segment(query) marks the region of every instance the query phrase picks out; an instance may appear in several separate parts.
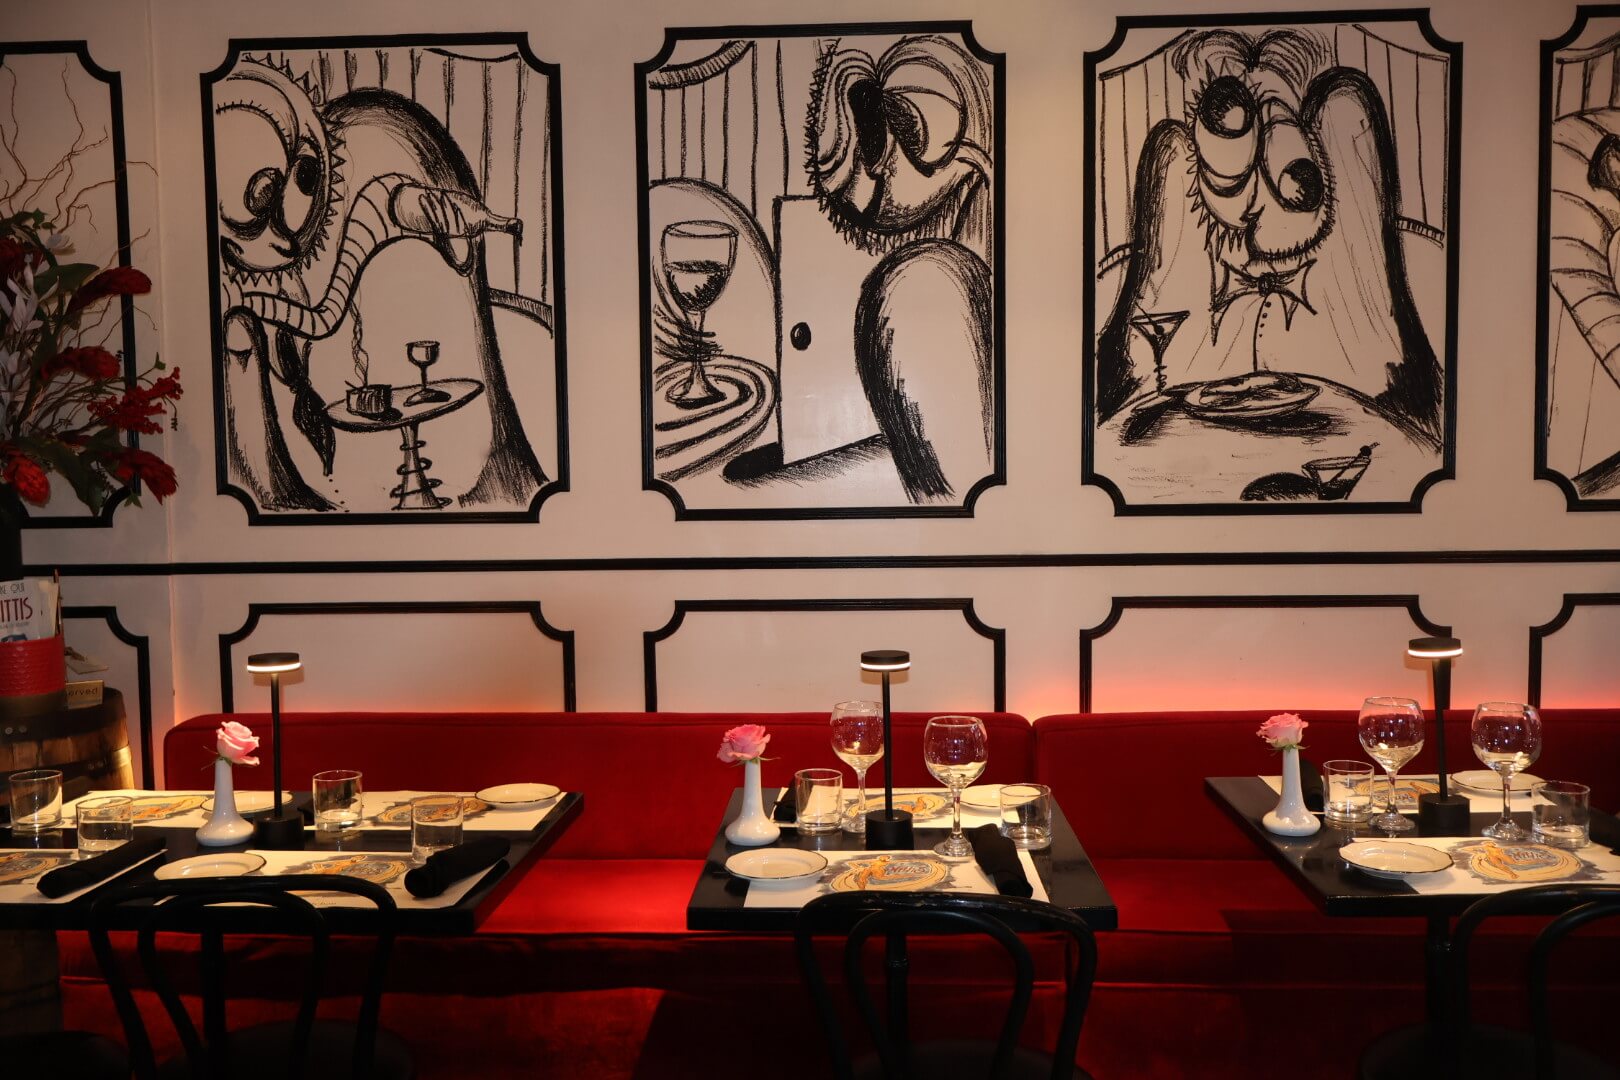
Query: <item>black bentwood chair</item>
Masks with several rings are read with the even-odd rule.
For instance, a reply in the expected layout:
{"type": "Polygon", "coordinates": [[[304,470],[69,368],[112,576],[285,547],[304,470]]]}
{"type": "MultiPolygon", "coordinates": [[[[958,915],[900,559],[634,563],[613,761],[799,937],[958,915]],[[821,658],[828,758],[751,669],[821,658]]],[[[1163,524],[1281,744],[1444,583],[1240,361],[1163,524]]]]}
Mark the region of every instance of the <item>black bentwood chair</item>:
{"type": "Polygon", "coordinates": [[[1620,886],[1552,884],[1508,891],[1474,902],[1459,918],[1452,932],[1448,970],[1448,1015],[1438,1031],[1427,1025],[1402,1028],[1376,1039],[1363,1053],[1360,1069],[1362,1080],[1417,1076],[1464,1077],[1477,1080],[1508,1076],[1520,1080],[1620,1080],[1620,1069],[1577,1047],[1556,1041],[1549,997],[1549,965],[1555,948],[1572,932],[1599,920],[1620,916],[1620,886]],[[1524,1032],[1471,1022],[1470,945],[1480,924],[1492,916],[1554,916],[1532,942],[1524,985],[1528,991],[1530,1031],[1524,1032]]]}
{"type": "Polygon", "coordinates": [[[819,897],[802,908],[794,930],[799,963],[825,1032],[839,1080],[882,1077],[891,1080],[985,1077],[989,1080],[1090,1078],[1074,1064],[1075,1052],[1095,974],[1096,952],[1092,931],[1078,915],[1047,903],[1010,897],[928,893],[850,892],[819,897]],[[956,1040],[915,1043],[909,1039],[907,937],[917,934],[982,934],[1000,945],[1012,962],[1010,999],[997,1041],[956,1040]],[[1067,981],[1061,1027],[1051,1057],[1017,1045],[1036,983],[1033,957],[1019,933],[1057,933],[1066,935],[1067,981]],[[843,978],[877,1050],[876,1057],[855,1063],[815,951],[816,936],[845,935],[843,978]],[[885,942],[884,975],[887,1019],[877,1007],[867,981],[863,957],[864,944],[875,937],[885,942]]]}
{"type": "Polygon", "coordinates": [[[370,882],[332,874],[152,881],[111,892],[96,900],[91,910],[91,942],[118,1011],[137,1080],[190,1077],[194,1080],[410,1080],[415,1069],[401,1040],[377,1027],[384,973],[393,942],[396,906],[384,888],[370,882]],[[226,1021],[224,935],[228,932],[261,932],[309,938],[296,1019],[229,1030],[226,1021]],[[375,904],[381,921],[364,977],[356,1023],[315,1019],[330,957],[330,932],[323,914],[295,891],[351,893],[375,904]],[[159,1064],[126,974],[112,947],[111,929],[135,927],[136,949],[142,973],[155,991],[183,1047],[183,1055],[159,1064]],[[183,960],[156,948],[157,933],[193,933],[199,935],[203,1031],[197,1032],[171,973],[183,960]],[[254,912],[220,905],[258,905],[254,912]]]}

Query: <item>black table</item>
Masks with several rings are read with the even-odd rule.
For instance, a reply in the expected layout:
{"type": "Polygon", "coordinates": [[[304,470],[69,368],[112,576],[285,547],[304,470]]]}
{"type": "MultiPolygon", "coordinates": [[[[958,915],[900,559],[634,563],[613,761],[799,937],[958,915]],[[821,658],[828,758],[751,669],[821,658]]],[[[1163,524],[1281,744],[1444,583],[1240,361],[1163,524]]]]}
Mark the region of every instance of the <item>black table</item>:
{"type": "MultiPolygon", "coordinates": [[[[826,851],[866,851],[864,838],[839,831],[830,834],[802,835],[790,824],[781,824],[781,837],[770,846],[749,848],[728,843],[723,826],[740,812],[742,792],[739,787],[732,796],[686,910],[689,930],[792,931],[799,911],[793,908],[744,908],[748,882],[734,877],[725,868],[726,859],[738,852],[782,847],[826,851]]],[[[1053,804],[1053,842],[1047,849],[1029,852],[1051,903],[1081,915],[1094,931],[1118,928],[1117,909],[1095,868],[1055,800],[1053,804]]],[[[914,830],[916,850],[927,850],[950,834],[948,815],[942,827],[918,825],[914,830]]],[[[773,806],[782,789],[766,792],[766,804],[773,806]]]]}

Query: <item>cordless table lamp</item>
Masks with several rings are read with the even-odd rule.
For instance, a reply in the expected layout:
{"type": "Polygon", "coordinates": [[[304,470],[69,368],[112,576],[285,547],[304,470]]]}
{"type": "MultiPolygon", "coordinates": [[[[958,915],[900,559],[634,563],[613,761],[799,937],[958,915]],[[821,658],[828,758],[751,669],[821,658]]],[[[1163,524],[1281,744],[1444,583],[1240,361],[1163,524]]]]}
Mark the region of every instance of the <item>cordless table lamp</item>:
{"type": "Polygon", "coordinates": [[[1427,637],[1410,640],[1406,655],[1418,659],[1432,661],[1435,713],[1435,743],[1437,758],[1438,792],[1421,795],[1418,800],[1418,819],[1420,834],[1428,836],[1461,836],[1470,834],[1470,802],[1465,796],[1451,794],[1448,785],[1445,740],[1445,715],[1450,703],[1451,661],[1463,652],[1460,640],[1450,637],[1427,637]]]}
{"type": "Polygon", "coordinates": [[[882,680],[882,714],[883,728],[884,808],[867,813],[865,838],[867,850],[909,850],[914,846],[912,816],[908,811],[894,809],[892,766],[893,759],[890,682],[893,672],[910,670],[909,652],[898,650],[871,650],[861,654],[861,670],[881,673],[882,680]]]}
{"type": "Polygon", "coordinates": [[[251,654],[245,668],[251,674],[269,674],[271,681],[273,808],[269,815],[261,818],[255,823],[253,845],[259,848],[277,850],[298,849],[303,846],[303,819],[289,807],[283,808],[281,709],[280,704],[280,675],[301,669],[301,660],[296,652],[251,654]]]}

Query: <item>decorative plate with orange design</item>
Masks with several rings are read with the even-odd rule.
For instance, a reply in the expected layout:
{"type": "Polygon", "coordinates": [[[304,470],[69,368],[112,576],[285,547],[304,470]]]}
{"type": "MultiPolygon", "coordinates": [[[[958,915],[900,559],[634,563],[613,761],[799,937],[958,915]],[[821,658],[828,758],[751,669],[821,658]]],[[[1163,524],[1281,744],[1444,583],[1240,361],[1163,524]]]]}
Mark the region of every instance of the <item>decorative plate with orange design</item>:
{"type": "Polygon", "coordinates": [[[843,864],[844,868],[829,884],[835,892],[869,891],[921,891],[940,885],[949,879],[951,869],[944,861],[930,854],[912,853],[888,853],[869,857],[851,860],[843,864]]]}
{"type": "Polygon", "coordinates": [[[71,850],[51,851],[28,850],[0,853],[0,886],[20,884],[35,879],[73,859],[75,853],[71,850]]]}
{"type": "Polygon", "coordinates": [[[1564,850],[1534,843],[1504,843],[1486,839],[1479,842],[1462,845],[1455,850],[1468,870],[1478,877],[1491,882],[1534,883],[1560,881],[1593,876],[1579,858],[1564,850]]]}
{"type": "Polygon", "coordinates": [[[385,885],[403,876],[411,867],[410,858],[408,854],[372,853],[356,853],[321,859],[288,867],[285,874],[343,875],[356,877],[380,885],[385,885]]]}
{"type": "MultiPolygon", "coordinates": [[[[391,804],[375,815],[373,820],[377,825],[407,826],[411,825],[411,802],[407,800],[402,802],[391,804]]],[[[492,808],[491,804],[474,796],[463,796],[463,812],[465,818],[472,818],[489,812],[492,808]]]]}

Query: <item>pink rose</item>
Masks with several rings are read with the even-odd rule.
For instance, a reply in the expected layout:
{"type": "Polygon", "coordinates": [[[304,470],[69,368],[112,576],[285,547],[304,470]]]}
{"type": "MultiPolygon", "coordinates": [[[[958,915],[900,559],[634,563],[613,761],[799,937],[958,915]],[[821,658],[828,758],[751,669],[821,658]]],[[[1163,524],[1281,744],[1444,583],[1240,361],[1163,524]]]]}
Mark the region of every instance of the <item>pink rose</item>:
{"type": "Polygon", "coordinates": [[[238,722],[227,721],[218,728],[216,739],[216,749],[219,756],[234,765],[256,766],[259,762],[257,757],[249,757],[259,748],[259,740],[248,727],[238,722]]]}
{"type": "Polygon", "coordinates": [[[1304,730],[1309,723],[1302,720],[1297,714],[1285,713],[1272,716],[1261,725],[1256,734],[1267,741],[1275,749],[1299,748],[1304,730]]]}
{"type": "Polygon", "coordinates": [[[761,758],[771,737],[763,726],[755,724],[746,724],[732,728],[726,732],[717,755],[719,760],[725,763],[732,764],[761,758]]]}

